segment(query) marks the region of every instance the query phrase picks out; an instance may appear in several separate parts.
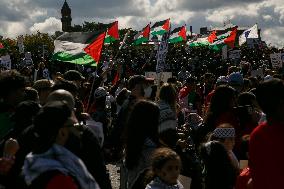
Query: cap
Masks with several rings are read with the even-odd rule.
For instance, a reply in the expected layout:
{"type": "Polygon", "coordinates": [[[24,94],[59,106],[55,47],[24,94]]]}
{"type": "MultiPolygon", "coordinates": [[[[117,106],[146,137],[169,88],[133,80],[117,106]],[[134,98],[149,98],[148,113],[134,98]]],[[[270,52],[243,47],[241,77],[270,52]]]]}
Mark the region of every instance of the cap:
{"type": "Polygon", "coordinates": [[[65,122],[66,122],[71,115],[71,111],[66,102],[64,101],[52,101],[50,102],[49,102],[44,106],[42,108],[39,112],[34,121],[34,127],[36,134],[37,132],[38,137],[41,137],[48,138],[56,136],[60,128],[64,127],[65,122]]]}
{"type": "Polygon", "coordinates": [[[273,79],[273,76],[269,75],[268,75],[264,77],[264,81],[269,81],[273,79]]]}
{"type": "Polygon", "coordinates": [[[220,138],[231,138],[235,137],[235,129],[233,128],[216,128],[213,132],[213,136],[220,138]]]}
{"type": "Polygon", "coordinates": [[[71,81],[83,80],[85,79],[81,73],[75,70],[70,70],[66,72],[65,72],[63,76],[64,79],[71,81]]]}
{"type": "Polygon", "coordinates": [[[243,76],[238,72],[234,72],[230,74],[228,78],[229,85],[230,84],[237,84],[242,85],[244,83],[243,76]]]}
{"type": "Polygon", "coordinates": [[[99,87],[95,90],[94,95],[94,97],[97,98],[99,98],[107,96],[107,90],[106,92],[105,88],[101,87],[99,87]]]}
{"type": "Polygon", "coordinates": [[[225,76],[221,76],[217,78],[216,84],[227,84],[228,82],[228,78],[225,76]]]}

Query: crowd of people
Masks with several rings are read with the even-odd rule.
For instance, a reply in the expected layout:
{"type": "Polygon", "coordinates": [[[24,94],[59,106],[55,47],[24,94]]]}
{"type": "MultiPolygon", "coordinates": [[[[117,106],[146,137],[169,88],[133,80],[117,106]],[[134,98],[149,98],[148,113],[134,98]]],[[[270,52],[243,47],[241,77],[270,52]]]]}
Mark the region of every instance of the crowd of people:
{"type": "MultiPolygon", "coordinates": [[[[155,71],[155,50],[130,47],[121,50],[117,60],[112,63],[121,66],[98,66],[95,72],[93,68],[47,62],[36,63],[32,66],[16,66],[11,70],[0,70],[0,149],[2,153],[0,160],[0,183],[2,188],[31,188],[64,189],[91,188],[112,189],[111,180],[105,165],[110,163],[120,166],[120,189],[188,189],[272,189],[281,188],[284,168],[282,161],[284,156],[282,152],[284,131],[284,79],[282,69],[274,70],[271,65],[269,54],[282,51],[279,49],[266,47],[250,49],[246,47],[241,47],[241,56],[238,60],[222,59],[221,53],[201,47],[187,48],[183,45],[171,45],[167,57],[167,67],[165,71],[171,71],[173,76],[166,81],[157,82],[154,78],[144,77],[145,71],[155,71]],[[251,70],[261,69],[263,75],[253,76],[251,70]],[[119,70],[120,77],[114,82],[115,73],[119,70]]],[[[102,58],[103,63],[112,60],[105,53],[102,58]]]]}

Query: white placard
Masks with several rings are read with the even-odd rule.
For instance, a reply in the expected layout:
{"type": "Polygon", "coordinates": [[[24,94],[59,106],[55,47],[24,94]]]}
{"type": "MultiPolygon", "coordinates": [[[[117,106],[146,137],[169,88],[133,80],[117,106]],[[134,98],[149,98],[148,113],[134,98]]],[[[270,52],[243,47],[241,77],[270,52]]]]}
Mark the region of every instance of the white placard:
{"type": "Polygon", "coordinates": [[[5,67],[7,69],[11,69],[11,62],[10,55],[6,55],[1,57],[1,62],[0,60],[1,67],[5,67]]]}
{"type": "Polygon", "coordinates": [[[275,69],[282,68],[282,54],[280,53],[273,53],[275,54],[270,54],[271,61],[272,65],[272,68],[275,69]]]}
{"type": "Polygon", "coordinates": [[[160,75],[158,74],[161,74],[161,81],[166,82],[167,82],[168,79],[172,77],[172,72],[162,72],[157,74],[156,72],[145,72],[145,77],[148,78],[154,78],[155,85],[156,84],[158,83],[158,77],[156,77],[160,75]]]}
{"type": "Polygon", "coordinates": [[[19,50],[20,53],[24,53],[24,39],[22,35],[17,38],[17,43],[19,50]]]}
{"type": "Polygon", "coordinates": [[[232,59],[240,59],[241,54],[241,50],[231,50],[233,51],[229,51],[229,58],[232,59]]]}

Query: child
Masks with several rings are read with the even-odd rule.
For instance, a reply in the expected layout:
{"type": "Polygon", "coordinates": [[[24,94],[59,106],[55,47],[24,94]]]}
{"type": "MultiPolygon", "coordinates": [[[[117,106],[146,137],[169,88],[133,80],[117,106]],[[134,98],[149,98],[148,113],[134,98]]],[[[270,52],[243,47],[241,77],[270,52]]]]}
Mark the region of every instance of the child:
{"type": "Polygon", "coordinates": [[[145,189],[184,189],[183,185],[178,181],[178,178],[180,173],[181,165],[181,161],[179,156],[172,150],[168,148],[158,148],[154,153],[152,157],[152,166],[153,180],[147,185],[145,189]]]}

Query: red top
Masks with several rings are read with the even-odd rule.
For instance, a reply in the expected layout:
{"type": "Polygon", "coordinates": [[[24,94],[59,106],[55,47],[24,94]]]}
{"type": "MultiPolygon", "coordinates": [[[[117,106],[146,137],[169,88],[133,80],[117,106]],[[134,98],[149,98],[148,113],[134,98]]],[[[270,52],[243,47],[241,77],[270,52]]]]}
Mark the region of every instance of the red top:
{"type": "Polygon", "coordinates": [[[248,188],[248,181],[250,180],[251,176],[250,170],[249,168],[245,168],[245,170],[244,168],[238,177],[236,183],[235,189],[244,189],[248,188]]]}
{"type": "Polygon", "coordinates": [[[269,125],[266,123],[262,123],[256,128],[254,130],[251,135],[250,142],[249,156],[250,160],[250,165],[251,173],[253,181],[253,189],[279,189],[284,187],[284,149],[283,151],[284,145],[284,124],[277,124],[269,125]]]}
{"type": "Polygon", "coordinates": [[[72,178],[72,177],[64,175],[65,174],[59,174],[55,176],[48,182],[48,183],[46,188],[44,189],[78,189],[78,186],[77,186],[72,178]]]}

